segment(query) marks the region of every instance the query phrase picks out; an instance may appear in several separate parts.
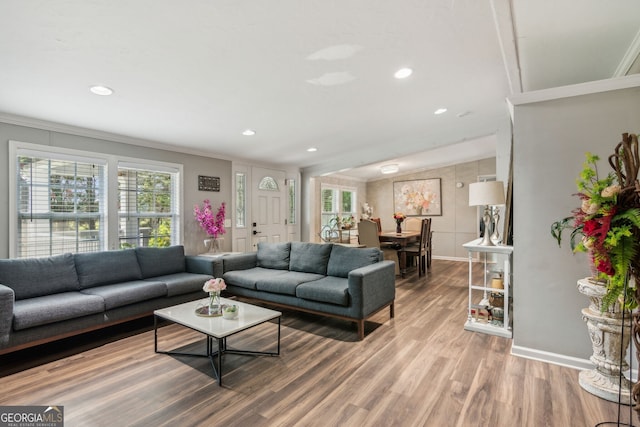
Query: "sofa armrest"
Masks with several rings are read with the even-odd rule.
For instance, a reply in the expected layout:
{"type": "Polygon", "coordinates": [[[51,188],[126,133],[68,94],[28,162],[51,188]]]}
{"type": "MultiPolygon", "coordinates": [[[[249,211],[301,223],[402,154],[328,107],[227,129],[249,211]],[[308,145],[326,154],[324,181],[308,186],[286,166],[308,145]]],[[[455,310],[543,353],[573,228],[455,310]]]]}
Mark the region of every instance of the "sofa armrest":
{"type": "Polygon", "coordinates": [[[222,273],[226,273],[228,271],[243,270],[253,268],[257,266],[257,252],[251,252],[247,253],[230,255],[222,257],[223,270],[222,273]]]}
{"type": "Polygon", "coordinates": [[[395,261],[383,261],[367,266],[352,270],[348,276],[348,286],[353,305],[359,317],[365,317],[382,307],[389,304],[395,300],[395,261]]]}
{"type": "Polygon", "coordinates": [[[215,258],[193,255],[185,256],[186,271],[190,273],[196,273],[201,274],[214,275],[214,264],[215,258]]]}
{"type": "Polygon", "coordinates": [[[0,284],[0,342],[6,341],[11,330],[12,326],[14,302],[15,300],[15,295],[14,290],[4,285],[0,284]]]}

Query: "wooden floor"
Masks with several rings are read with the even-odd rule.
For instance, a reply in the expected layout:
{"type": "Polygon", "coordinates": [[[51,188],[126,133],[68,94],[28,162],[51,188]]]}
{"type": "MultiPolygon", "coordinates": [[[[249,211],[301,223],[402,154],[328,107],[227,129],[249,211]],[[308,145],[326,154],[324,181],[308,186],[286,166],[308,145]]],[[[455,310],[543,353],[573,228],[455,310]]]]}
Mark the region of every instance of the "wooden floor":
{"type": "MultiPolygon", "coordinates": [[[[283,312],[281,357],[225,356],[224,387],[217,387],[207,359],[154,354],[152,320],[147,318],[124,327],[114,328],[0,357],[0,405],[64,405],[65,426],[417,426],[590,426],[617,419],[617,405],[590,395],[578,386],[578,371],[509,355],[512,340],[462,330],[466,317],[467,263],[434,260],[431,273],[420,279],[415,272],[397,282],[396,319],[389,320],[387,309],[368,322],[365,340],[357,342],[355,324],[289,311],[283,312]]],[[[171,323],[160,328],[160,347],[204,350],[203,336],[171,323]]],[[[230,347],[265,349],[274,348],[277,326],[268,323],[229,339],[230,347]]],[[[623,422],[628,422],[628,407],[623,408],[623,422]]]]}

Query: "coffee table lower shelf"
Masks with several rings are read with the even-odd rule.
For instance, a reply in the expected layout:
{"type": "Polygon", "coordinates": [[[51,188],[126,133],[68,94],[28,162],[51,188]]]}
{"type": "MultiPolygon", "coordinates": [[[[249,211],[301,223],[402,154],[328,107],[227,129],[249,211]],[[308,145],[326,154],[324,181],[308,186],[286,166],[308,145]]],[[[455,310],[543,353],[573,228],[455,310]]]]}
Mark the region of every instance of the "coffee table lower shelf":
{"type": "MultiPolygon", "coordinates": [[[[170,311],[174,306],[167,309],[157,310],[154,313],[154,353],[171,355],[209,358],[216,379],[219,386],[222,386],[223,362],[223,356],[226,354],[232,354],[250,356],[280,356],[281,328],[281,313],[265,309],[241,302],[242,306],[246,306],[272,312],[263,319],[240,327],[230,328],[212,328],[213,330],[209,332],[205,332],[195,323],[191,325],[188,318],[180,317],[174,317],[170,311]],[[206,337],[206,354],[196,353],[190,353],[168,350],[158,350],[158,319],[168,320],[204,334],[206,337]],[[276,318],[278,319],[277,338],[277,350],[274,352],[232,349],[227,346],[227,337],[237,334],[253,327],[269,321],[276,318]],[[217,341],[217,350],[214,350],[214,342],[217,341]]],[[[223,321],[222,317],[216,319],[220,322],[223,321]]],[[[174,307],[179,308],[185,304],[174,307]]],[[[225,320],[223,322],[234,322],[225,320]]]]}

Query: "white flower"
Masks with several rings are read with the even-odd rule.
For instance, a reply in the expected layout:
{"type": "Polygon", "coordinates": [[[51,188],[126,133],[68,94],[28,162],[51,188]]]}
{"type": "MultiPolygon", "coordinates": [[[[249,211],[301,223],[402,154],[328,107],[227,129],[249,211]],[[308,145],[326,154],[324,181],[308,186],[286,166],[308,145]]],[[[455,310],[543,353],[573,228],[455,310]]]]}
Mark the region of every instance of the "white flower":
{"type": "Polygon", "coordinates": [[[587,199],[582,201],[581,210],[588,215],[592,215],[596,213],[600,209],[600,205],[596,203],[594,203],[590,200],[587,199]]]}
{"type": "Polygon", "coordinates": [[[206,292],[219,292],[226,289],[226,285],[225,281],[221,278],[215,278],[209,280],[204,283],[203,290],[206,292]]]}
{"type": "Polygon", "coordinates": [[[602,190],[601,195],[603,197],[611,197],[619,193],[620,193],[621,189],[620,185],[612,185],[607,187],[602,190]]]}

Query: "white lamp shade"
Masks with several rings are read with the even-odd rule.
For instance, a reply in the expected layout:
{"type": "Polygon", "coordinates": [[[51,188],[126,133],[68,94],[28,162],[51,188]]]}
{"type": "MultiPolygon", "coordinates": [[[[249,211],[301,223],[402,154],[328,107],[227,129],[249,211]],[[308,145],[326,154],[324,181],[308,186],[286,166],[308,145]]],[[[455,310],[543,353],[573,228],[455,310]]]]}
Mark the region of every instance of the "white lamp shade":
{"type": "Polygon", "coordinates": [[[484,182],[478,182],[469,184],[469,206],[500,205],[505,204],[504,185],[502,181],[488,181],[484,182]]]}

